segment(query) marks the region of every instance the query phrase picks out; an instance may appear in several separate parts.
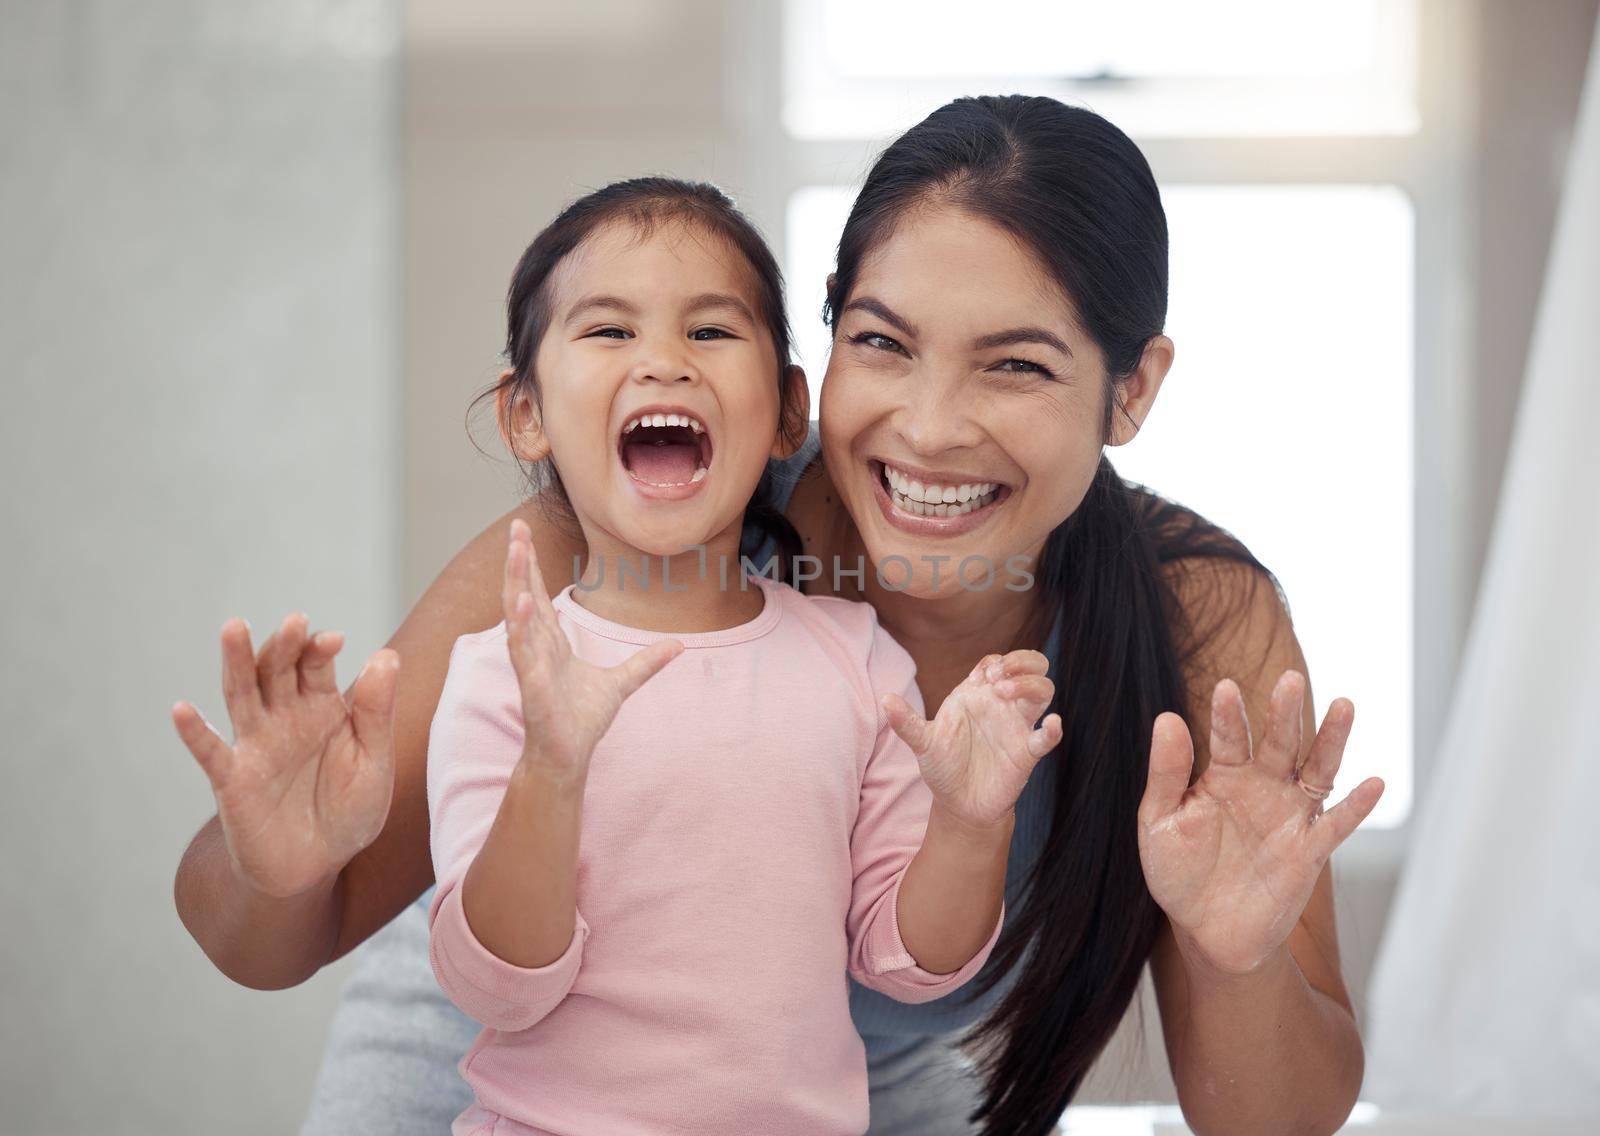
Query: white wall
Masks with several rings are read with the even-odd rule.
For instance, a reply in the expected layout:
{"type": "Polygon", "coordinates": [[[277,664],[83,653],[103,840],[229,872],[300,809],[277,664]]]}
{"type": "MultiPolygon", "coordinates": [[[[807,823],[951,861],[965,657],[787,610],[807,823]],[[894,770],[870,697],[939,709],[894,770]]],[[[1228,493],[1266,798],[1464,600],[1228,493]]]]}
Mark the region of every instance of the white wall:
{"type": "Polygon", "coordinates": [[[249,617],[259,636],[295,607],[348,632],[351,661],[378,647],[400,615],[396,10],[391,0],[0,1],[0,478],[1,706],[4,789],[0,806],[0,1133],[283,1133],[295,1130],[310,1088],[337,973],[288,994],[249,993],[215,973],[178,922],[170,892],[180,850],[213,806],[207,786],[169,726],[170,703],[188,696],[228,731],[218,688],[216,631],[230,614],[249,617]]]}

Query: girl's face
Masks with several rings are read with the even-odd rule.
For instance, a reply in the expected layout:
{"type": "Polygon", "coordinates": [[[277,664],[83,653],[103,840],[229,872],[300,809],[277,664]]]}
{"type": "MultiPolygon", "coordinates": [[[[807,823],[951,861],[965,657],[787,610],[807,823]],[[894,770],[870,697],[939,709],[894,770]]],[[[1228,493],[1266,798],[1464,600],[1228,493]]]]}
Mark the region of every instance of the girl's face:
{"type": "MultiPolygon", "coordinates": [[[[972,556],[962,576],[975,591],[992,568],[994,589],[1021,579],[1006,564],[1011,556],[1037,557],[1049,533],[1080,506],[1102,453],[1106,375],[1102,351],[1078,325],[1070,300],[1025,246],[997,226],[953,208],[930,206],[909,210],[889,237],[865,259],[839,319],[821,398],[822,438],[828,471],[886,583],[923,598],[958,593],[957,569],[972,556]]],[[[1170,360],[1170,341],[1157,337],[1167,351],[1150,386],[1143,363],[1126,393],[1135,431],[1170,360]]],[[[1119,413],[1113,444],[1133,436],[1119,413]]]]}
{"type": "Polygon", "coordinates": [[[535,356],[542,406],[521,408],[530,425],[520,436],[519,451],[530,460],[551,456],[593,549],[599,537],[651,555],[670,555],[736,531],[770,455],[782,451],[776,440],[780,406],[773,341],[758,318],[749,269],[739,254],[718,237],[682,223],[665,220],[646,232],[623,222],[597,228],[557,269],[550,281],[551,320],[535,356]]]}

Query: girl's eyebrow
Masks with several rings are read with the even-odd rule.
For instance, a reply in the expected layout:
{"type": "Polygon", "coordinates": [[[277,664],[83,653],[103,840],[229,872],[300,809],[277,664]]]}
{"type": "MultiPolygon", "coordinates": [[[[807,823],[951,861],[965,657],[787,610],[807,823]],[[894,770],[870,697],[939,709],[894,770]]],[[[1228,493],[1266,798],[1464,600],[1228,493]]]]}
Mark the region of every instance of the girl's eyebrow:
{"type": "Polygon", "coordinates": [[[854,310],[864,311],[883,320],[908,337],[914,339],[919,338],[919,333],[915,327],[906,320],[898,315],[883,302],[871,296],[862,296],[851,300],[842,311],[847,313],[854,310]]]}
{"type": "Polygon", "coordinates": [[[748,306],[740,299],[734,295],[722,293],[704,293],[691,298],[686,304],[684,310],[686,314],[715,310],[730,311],[753,325],[756,321],[748,306]]]}
{"type": "Polygon", "coordinates": [[[565,318],[565,322],[572,323],[593,312],[604,311],[613,311],[624,315],[637,317],[639,309],[631,303],[618,297],[606,295],[595,295],[581,299],[570,309],[565,318]]]}
{"type": "Polygon", "coordinates": [[[1073,358],[1073,353],[1063,340],[1053,333],[1041,327],[1018,327],[980,337],[974,341],[974,348],[980,350],[1025,343],[1036,343],[1051,347],[1069,358],[1073,358]]]}

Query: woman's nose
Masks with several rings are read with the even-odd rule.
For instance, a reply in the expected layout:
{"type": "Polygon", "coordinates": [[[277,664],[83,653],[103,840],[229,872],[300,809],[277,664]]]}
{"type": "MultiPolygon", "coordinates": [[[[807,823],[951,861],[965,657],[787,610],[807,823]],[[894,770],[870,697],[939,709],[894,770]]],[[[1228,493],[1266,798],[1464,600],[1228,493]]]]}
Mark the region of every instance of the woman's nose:
{"type": "Polygon", "coordinates": [[[971,447],[981,442],[982,432],[971,413],[973,394],[959,390],[958,382],[937,380],[930,377],[928,382],[908,384],[905,401],[896,417],[896,427],[905,445],[916,455],[931,458],[951,450],[971,447]]]}

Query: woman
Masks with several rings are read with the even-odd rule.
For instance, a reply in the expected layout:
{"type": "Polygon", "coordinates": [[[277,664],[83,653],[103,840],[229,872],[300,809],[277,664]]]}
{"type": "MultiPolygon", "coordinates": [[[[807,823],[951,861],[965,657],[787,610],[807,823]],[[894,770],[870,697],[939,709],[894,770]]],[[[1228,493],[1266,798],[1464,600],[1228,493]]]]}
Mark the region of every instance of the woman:
{"type": "MultiPolygon", "coordinates": [[[[1181,1107],[1195,1132],[1332,1132],[1344,1121],[1361,1085],[1362,1045],[1340,975],[1327,856],[1371,812],[1383,785],[1369,780],[1323,813],[1354,711],[1336,700],[1318,733],[1313,722],[1303,660],[1271,575],[1230,537],[1193,515],[1120,480],[1102,454],[1132,438],[1149,412],[1174,354],[1163,332],[1167,278],[1166,226],[1153,176],[1138,149],[1118,129],[1047,98],[963,98],[937,111],[885,150],[849,216],[825,312],[835,337],[821,398],[820,430],[791,465],[774,471],[773,501],[825,571],[805,585],[873,602],[881,622],[912,653],[931,714],[977,658],[1025,645],[1046,651],[1065,740],[1040,764],[1018,804],[1007,885],[1007,927],[984,970],[968,991],[918,1008],[852,989],[853,1019],[868,1045],[874,1133],[1048,1132],[1127,1008],[1149,960],[1181,1107]],[[973,1024],[980,1076],[963,1063],[954,1042],[973,1024]]],[[[404,661],[395,705],[393,802],[381,833],[339,875],[290,898],[255,896],[239,881],[213,820],[187,852],[177,880],[184,919],[220,967],[241,981],[260,986],[292,985],[399,915],[355,978],[336,1027],[309,1131],[357,1131],[343,1117],[392,1102],[385,1131],[432,1131],[457,1103],[453,1064],[471,1038],[471,1023],[450,1019],[425,958],[425,926],[414,902],[430,883],[424,783],[427,730],[456,636],[497,623],[506,517],[467,546],[409,614],[390,644],[404,661]]],[[[562,565],[583,551],[533,500],[513,511],[533,526],[541,560],[562,565]]],[[[296,617],[261,651],[263,673],[292,667],[306,647],[305,627],[296,617]]],[[[381,653],[367,691],[381,720],[393,658],[381,653]]],[[[382,728],[358,731],[380,765],[391,745],[382,728]]],[[[358,828],[337,800],[325,828],[358,828]]]]}

